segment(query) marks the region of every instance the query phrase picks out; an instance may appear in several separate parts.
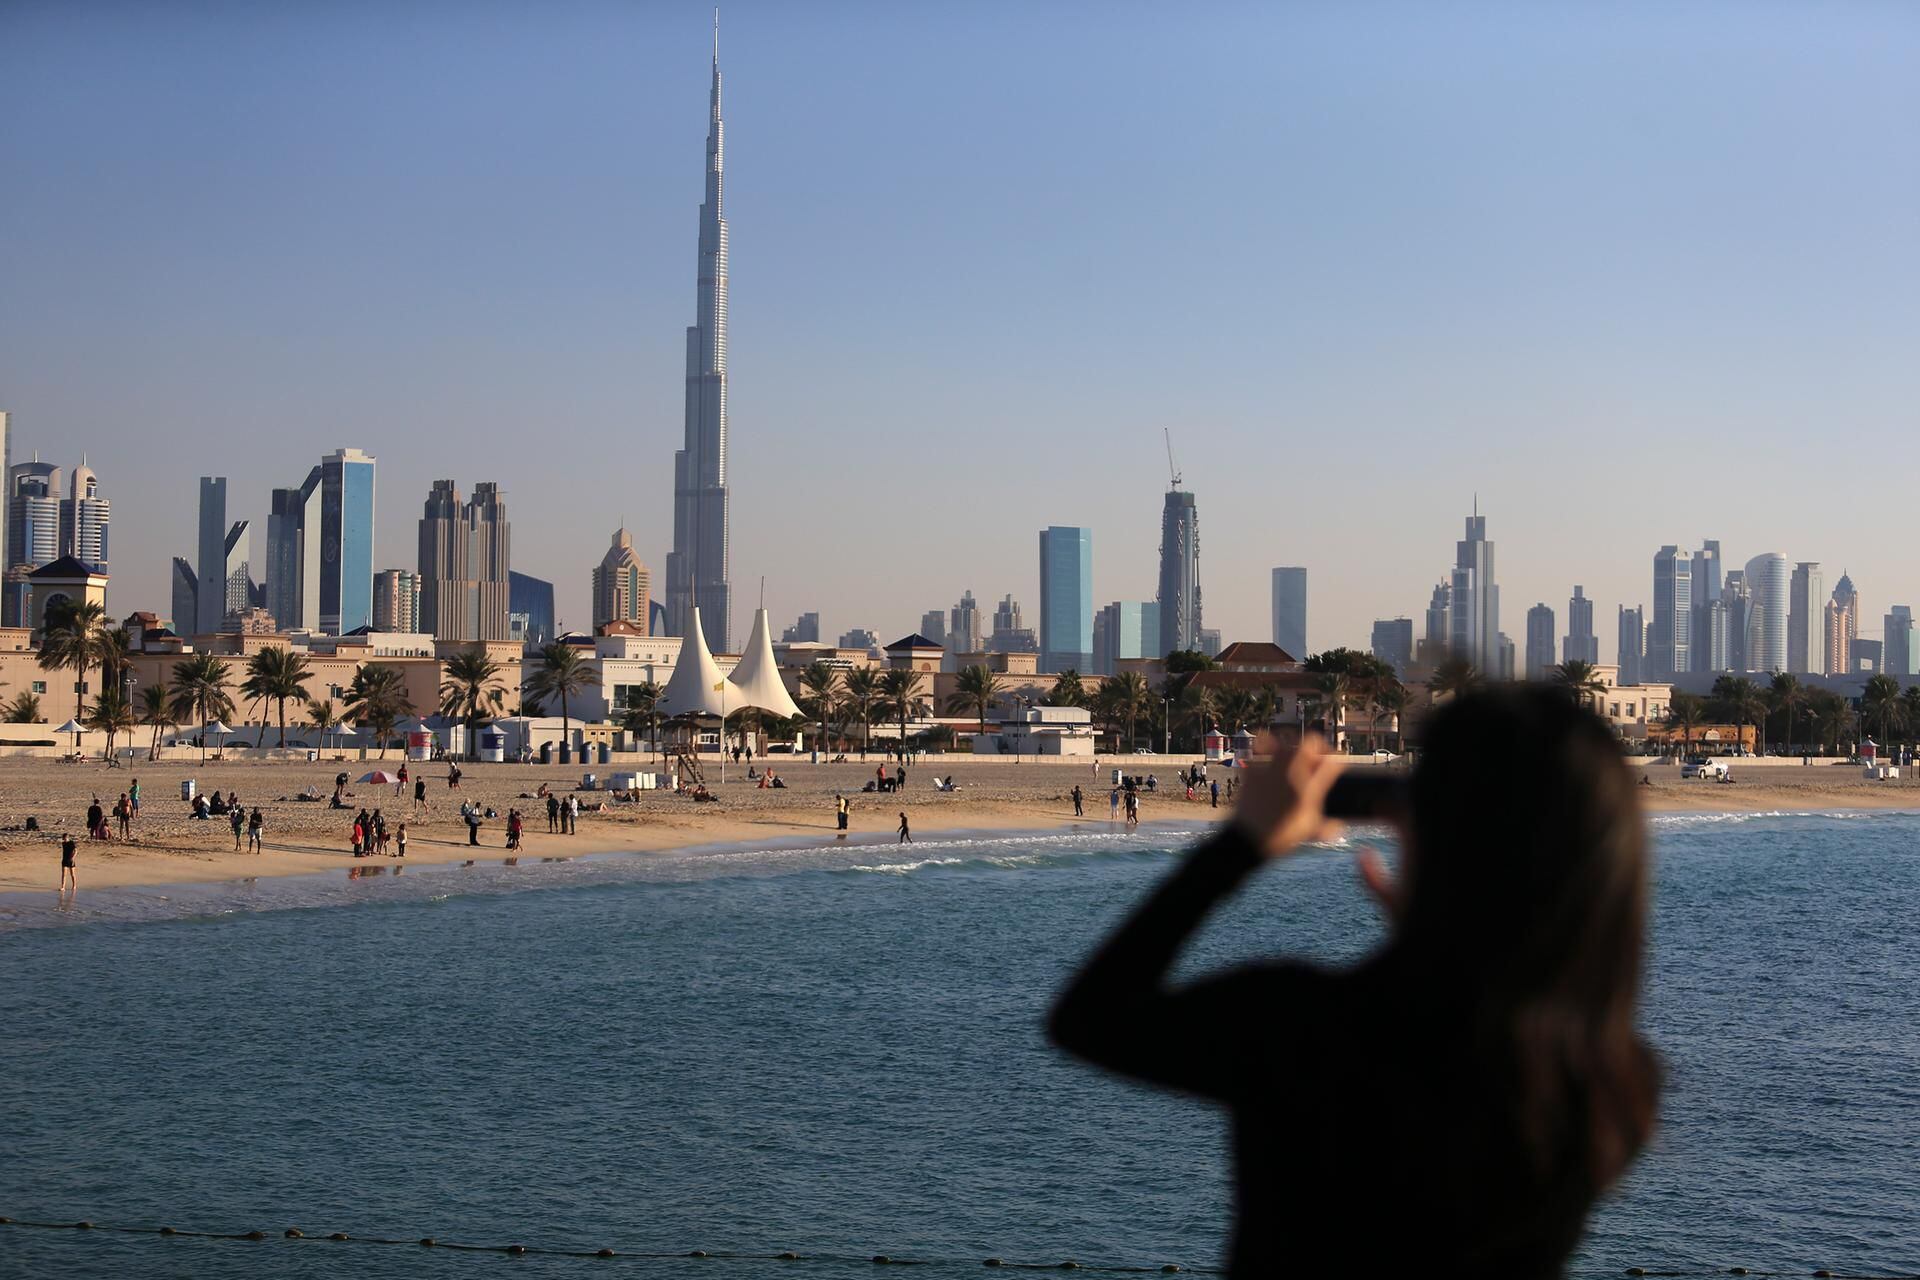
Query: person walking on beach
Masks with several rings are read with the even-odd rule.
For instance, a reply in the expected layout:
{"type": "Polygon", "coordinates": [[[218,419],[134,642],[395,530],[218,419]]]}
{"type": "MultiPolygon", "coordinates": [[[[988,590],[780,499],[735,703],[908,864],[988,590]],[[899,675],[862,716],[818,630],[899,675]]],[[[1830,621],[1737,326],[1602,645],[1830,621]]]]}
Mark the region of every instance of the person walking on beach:
{"type": "Polygon", "coordinates": [[[1139,796],[1137,791],[1130,790],[1125,793],[1125,825],[1130,829],[1137,827],[1139,820],[1139,796]]]}
{"type": "Polygon", "coordinates": [[[64,891],[71,887],[77,890],[77,874],[75,864],[78,842],[70,833],[63,833],[61,837],[61,871],[60,890],[64,891]]]}
{"type": "Polygon", "coordinates": [[[427,780],[423,778],[414,778],[413,783],[413,806],[417,809],[423,809],[427,807],[427,780]]]}
{"type": "Polygon", "coordinates": [[[546,808],[550,834],[559,832],[559,812],[560,804],[558,798],[553,794],[549,793],[546,800],[546,808]]]}
{"type": "Polygon", "coordinates": [[[850,805],[844,795],[836,793],[835,799],[837,831],[843,833],[848,830],[850,805]]]}
{"type": "Polygon", "coordinates": [[[131,809],[128,794],[123,792],[116,804],[113,812],[117,823],[119,839],[124,842],[130,840],[131,809]]]}
{"type": "Polygon", "coordinates": [[[1077,783],[1072,789],[1071,797],[1074,808],[1074,816],[1079,817],[1084,816],[1083,791],[1077,783]]]}
{"type": "Polygon", "coordinates": [[[459,788],[461,780],[461,771],[457,763],[449,762],[447,778],[447,783],[450,790],[459,788]]]}
{"type": "Polygon", "coordinates": [[[1266,737],[1237,809],[1098,949],[1055,1003],[1048,1026],[1055,1043],[1085,1062],[1220,1104],[1231,1119],[1235,1220],[1227,1274],[1460,1274],[1559,1277],[1596,1203],[1625,1172],[1652,1135],[1660,1090],[1659,1061],[1635,1027],[1646,943],[1647,838],[1632,779],[1607,722],[1549,688],[1468,693],[1442,706],[1423,726],[1423,752],[1394,815],[1401,874],[1362,849],[1356,870],[1388,921],[1384,940],[1369,954],[1339,968],[1290,957],[1196,978],[1173,976],[1191,937],[1259,869],[1337,832],[1324,807],[1341,765],[1316,738],[1287,751],[1266,737]]]}
{"type": "Polygon", "coordinates": [[[404,821],[398,824],[395,834],[395,848],[397,857],[402,858],[406,857],[407,835],[407,826],[404,821]]]}
{"type": "Polygon", "coordinates": [[[257,855],[263,853],[263,843],[264,815],[260,807],[255,806],[248,817],[247,828],[247,847],[249,852],[257,855]]]}
{"type": "Polygon", "coordinates": [[[141,801],[141,791],[140,780],[136,777],[131,782],[128,793],[130,808],[130,814],[133,819],[137,819],[140,813],[141,801]]]}
{"type": "Polygon", "coordinates": [[[409,771],[407,763],[403,760],[398,771],[395,792],[395,797],[403,797],[409,780],[409,771]]]}
{"type": "Polygon", "coordinates": [[[907,814],[903,810],[899,815],[898,839],[897,843],[912,843],[907,814]]]}
{"type": "Polygon", "coordinates": [[[241,807],[235,806],[229,812],[229,821],[234,840],[234,851],[241,851],[247,815],[241,807]]]}
{"type": "Polygon", "coordinates": [[[1217,779],[1210,782],[1210,807],[1217,809],[1219,806],[1221,791],[1219,782],[1217,779]]]}

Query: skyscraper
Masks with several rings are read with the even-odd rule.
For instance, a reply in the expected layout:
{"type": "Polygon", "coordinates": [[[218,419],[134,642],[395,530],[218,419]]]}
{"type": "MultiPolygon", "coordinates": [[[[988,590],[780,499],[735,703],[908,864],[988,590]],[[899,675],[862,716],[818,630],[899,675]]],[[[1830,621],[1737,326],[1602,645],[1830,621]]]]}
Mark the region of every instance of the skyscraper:
{"type": "Polygon", "coordinates": [[[1555,664],[1555,612],[1541,601],[1528,610],[1524,670],[1525,678],[1529,680],[1543,680],[1555,664]]]}
{"type": "Polygon", "coordinates": [[[215,634],[220,631],[226,613],[227,599],[226,541],[228,530],[226,515],[226,477],[201,477],[199,483],[198,538],[196,569],[198,592],[196,616],[187,626],[187,634],[215,634]]]}
{"type": "Polygon", "coordinates": [[[979,608],[972,592],[968,589],[950,612],[948,630],[948,649],[950,654],[966,654],[982,652],[984,648],[984,635],[979,608]]]}
{"type": "Polygon", "coordinates": [[[558,638],[553,584],[549,581],[514,571],[508,571],[508,639],[531,645],[544,645],[558,638]]]}
{"type": "Polygon", "coordinates": [[[1753,669],[1748,660],[1748,636],[1749,616],[1752,599],[1744,570],[1733,569],[1725,571],[1721,592],[1721,601],[1724,607],[1726,631],[1726,656],[1725,669],[1734,672],[1747,672],[1753,669]]]}
{"type": "Polygon", "coordinates": [[[1025,627],[1022,606],[1009,592],[998,605],[993,616],[993,631],[986,646],[993,653],[1038,652],[1038,639],[1033,629],[1025,627]]]}
{"type": "Polygon", "coordinates": [[[1433,590],[1425,615],[1425,634],[1417,651],[1419,661],[1427,665],[1436,666],[1446,659],[1451,642],[1451,587],[1448,581],[1441,581],[1433,590]]]}
{"type": "Polygon", "coordinates": [[[375,494],[375,459],[359,450],[343,448],[321,458],[321,489],[318,621],[307,623],[328,634],[344,634],[371,623],[375,494]]]}
{"type": "Polygon", "coordinates": [[[1307,569],[1303,567],[1277,567],[1272,570],[1272,641],[1297,661],[1307,658],[1307,569]]]}
{"type": "Polygon", "coordinates": [[[666,561],[668,628],[672,635],[688,634],[692,609],[699,608],[704,636],[721,652],[729,647],[730,592],[729,499],[727,468],[727,352],[728,230],[723,213],[723,129],[716,21],[706,156],[705,197],[700,209],[696,321],[687,331],[684,444],[674,457],[674,540],[666,561]]]}
{"type": "Polygon", "coordinates": [[[1093,668],[1093,614],[1091,529],[1053,526],[1039,531],[1040,645],[1042,672],[1074,671],[1091,674],[1093,668]]]}
{"type": "Polygon", "coordinates": [[[922,638],[932,641],[935,645],[946,646],[946,611],[937,609],[925,612],[922,617],[918,633],[922,638]]]}
{"type": "Polygon", "coordinates": [[[314,466],[302,486],[272,489],[267,530],[266,571],[267,607],[283,630],[320,630],[320,599],[322,540],[322,467],[314,466]]]}
{"type": "Polygon", "coordinates": [[[182,557],[173,557],[171,581],[171,625],[177,634],[191,634],[197,624],[198,602],[198,576],[191,563],[182,557]]]}
{"type": "Polygon", "coordinates": [[[1653,681],[1670,681],[1675,675],[1692,671],[1691,561],[1675,544],[1661,547],[1653,561],[1653,603],[1645,650],[1645,675],[1653,681]]]}
{"type": "Polygon", "coordinates": [[[1404,675],[1414,656],[1413,624],[1411,619],[1403,617],[1398,619],[1377,620],[1371,625],[1370,650],[1373,656],[1389,664],[1398,675],[1404,675]]]}
{"type": "Polygon", "coordinates": [[[1196,501],[1193,493],[1175,487],[1169,489],[1164,500],[1158,597],[1161,627],[1158,657],[1177,650],[1198,650],[1202,624],[1196,501]]]}
{"type": "Polygon", "coordinates": [[[1450,656],[1468,659],[1481,673],[1492,675],[1500,670],[1500,635],[1498,587],[1495,575],[1494,544],[1486,539],[1486,518],[1478,513],[1476,500],[1475,513],[1465,520],[1465,537],[1456,543],[1456,562],[1451,576],[1449,618],[1451,630],[1450,656]]]}
{"type": "Polygon", "coordinates": [[[1900,678],[1920,674],[1920,648],[1916,648],[1916,637],[1914,617],[1910,606],[1894,605],[1883,619],[1883,673],[1900,678]]]}
{"type": "Polygon", "coordinates": [[[1779,553],[1764,553],[1749,560],[1745,568],[1745,581],[1749,594],[1746,634],[1746,668],[1753,672],[1771,674],[1787,671],[1789,579],[1787,560],[1779,553]]]}
{"type": "Polygon", "coordinates": [[[1585,597],[1583,587],[1577,584],[1569,601],[1569,616],[1568,629],[1563,641],[1562,661],[1583,661],[1593,665],[1599,662],[1599,643],[1593,628],[1592,602],[1585,597]]]}
{"type": "Polygon", "coordinates": [[[1704,672],[1724,671],[1727,665],[1724,607],[1720,598],[1722,589],[1720,543],[1716,540],[1704,540],[1701,549],[1693,553],[1690,566],[1690,600],[1688,609],[1690,620],[1689,670],[1704,672]]]}
{"type": "Polygon", "coordinates": [[[382,632],[415,633],[420,631],[421,584],[418,574],[402,569],[388,569],[376,573],[373,584],[373,618],[370,625],[372,630],[382,632]]]}
{"type": "Polygon", "coordinates": [[[10,467],[8,482],[12,526],[8,533],[8,543],[16,558],[14,564],[33,569],[50,563],[64,553],[61,532],[62,501],[58,495],[63,471],[55,465],[36,459],[10,467]]]}
{"type": "Polygon", "coordinates": [[[819,643],[821,639],[821,622],[819,612],[803,612],[796,618],[796,623],[784,629],[781,638],[782,643],[819,643]]]}
{"type": "Polygon", "coordinates": [[[15,563],[11,551],[6,542],[11,530],[10,508],[11,497],[10,493],[11,453],[10,416],[8,411],[0,411],[0,570],[15,563]]]}
{"type": "Polygon", "coordinates": [[[453,480],[434,481],[419,524],[419,573],[421,580],[421,629],[444,641],[510,640],[510,524],[496,483],[476,483],[472,499],[463,504],[453,480]]]}
{"type": "Polygon", "coordinates": [[[596,631],[607,623],[617,621],[631,623],[644,633],[647,628],[650,594],[650,572],[635,551],[630,533],[624,527],[614,531],[609,549],[592,572],[592,625],[596,631]]]}
{"type": "Polygon", "coordinates": [[[1851,657],[1858,629],[1859,598],[1849,575],[1844,571],[1825,607],[1824,620],[1826,659],[1826,675],[1842,675],[1852,669],[1851,657]]]}
{"type": "MultiPolygon", "coordinates": [[[[239,617],[256,604],[250,568],[250,521],[242,520],[233,523],[223,540],[221,605],[222,615],[215,631],[229,630],[239,617]]],[[[203,602],[210,593],[204,589],[206,585],[203,577],[201,596],[203,602]]]]}
{"type": "Polygon", "coordinates": [[[82,562],[103,570],[108,567],[109,545],[110,501],[100,494],[97,476],[87,465],[84,456],[82,462],[71,474],[69,495],[60,506],[60,543],[63,554],[71,554],[82,562]]]}
{"type": "Polygon", "coordinates": [[[1156,650],[1160,640],[1159,606],[1156,602],[1115,601],[1102,608],[1096,616],[1094,626],[1094,672],[1103,675],[1116,674],[1118,661],[1164,656],[1156,650]]]}
{"type": "Polygon", "coordinates": [[[1801,562],[1793,569],[1788,590],[1786,645],[1786,670],[1796,674],[1824,673],[1826,669],[1826,637],[1824,625],[1824,580],[1819,562],[1801,562]]]}
{"type": "Polygon", "coordinates": [[[1620,606],[1618,614],[1618,632],[1617,659],[1619,683],[1623,685],[1640,685],[1645,679],[1644,647],[1646,634],[1643,608],[1620,606]]]}

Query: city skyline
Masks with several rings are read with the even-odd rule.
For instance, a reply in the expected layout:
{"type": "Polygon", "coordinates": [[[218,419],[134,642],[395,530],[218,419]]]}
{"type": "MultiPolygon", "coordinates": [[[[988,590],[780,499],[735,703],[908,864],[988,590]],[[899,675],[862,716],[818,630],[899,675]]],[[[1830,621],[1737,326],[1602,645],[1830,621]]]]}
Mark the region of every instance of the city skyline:
{"type": "MultiPolygon", "coordinates": [[[[1662,541],[1613,532],[1698,499],[1696,468],[1649,467],[1626,501],[1594,484],[1542,483],[1603,441],[1610,456],[1665,458],[1673,440],[1728,441],[1714,483],[1752,497],[1706,522],[1724,547],[1847,568],[1862,588],[1859,636],[1920,592],[1871,515],[1897,509],[1907,444],[1916,250],[1897,226],[1920,186],[1888,121],[1911,116],[1916,25],[1908,18],[1718,20],[1639,9],[1426,28],[1418,13],[1385,45],[1344,17],[1228,11],[1217,25],[1140,14],[1096,32],[1070,14],[1038,15],[1030,48],[1008,49],[995,11],[950,18],[938,57],[887,59],[926,40],[898,16],[729,9],[730,115],[745,157],[727,209],[743,229],[733,344],[751,352],[738,394],[756,458],[733,528],[733,573],[768,580],[768,607],[892,634],[959,590],[1037,601],[1030,530],[1054,522],[1091,528],[1102,542],[1094,599],[1154,599],[1159,431],[1170,425],[1207,523],[1206,624],[1234,640],[1266,633],[1265,570],[1285,562],[1314,572],[1314,647],[1366,644],[1372,619],[1417,612],[1433,584],[1434,553],[1476,487],[1499,524],[1499,580],[1512,600],[1560,602],[1577,579],[1601,611],[1648,605],[1645,560],[1662,541]],[[1215,292],[1181,273],[1184,194],[1227,181],[1219,197],[1270,208],[1277,222],[1215,292]],[[1792,502],[1777,458],[1811,444],[1810,426],[1872,438],[1893,456],[1848,478],[1846,503],[1792,502]],[[1345,522],[1330,486],[1274,482],[1293,473],[1332,474],[1356,438],[1381,440],[1393,462],[1389,521],[1345,522]],[[984,447],[1037,451],[1037,477],[912,468],[868,441],[950,441],[963,429],[984,447]],[[889,533],[887,557],[821,555],[819,498],[853,492],[889,533]],[[1186,91],[1279,51],[1295,76],[1228,75],[1231,134],[1207,138],[1186,91]],[[1047,475],[1053,456],[1096,434],[1124,461],[1047,475]],[[1018,517],[953,540],[940,530],[981,498],[1018,517]],[[904,300],[858,267],[876,257],[913,266],[919,297],[904,300]],[[1113,184],[1123,154],[1179,178],[1152,192],[1113,184]],[[1033,111],[1066,111],[1074,148],[1027,137],[1033,111]],[[1435,174],[1421,161],[1435,138],[1458,142],[1461,164],[1435,174]],[[1005,83],[975,84],[962,68],[989,49],[1005,83]],[[1406,218],[1358,218],[1392,194],[1416,197],[1406,218]],[[1690,197],[1682,210],[1631,195],[1665,183],[1690,197]],[[1448,42],[1451,69],[1414,56],[1422,36],[1448,42]],[[1645,57],[1688,74],[1622,80],[1645,57]],[[1012,314],[1003,301],[1023,278],[1038,311],[1012,314]],[[1071,235],[1032,218],[1034,201],[1069,215],[1071,235]],[[1151,86],[1109,121],[1119,84],[1151,86]],[[865,110],[874,95],[935,112],[865,110]],[[1620,111],[1663,127],[1618,135],[1620,111]],[[1207,312],[1204,342],[1176,322],[1207,312]],[[1046,87],[1065,65],[1073,98],[1046,87]]],[[[230,514],[264,527],[289,463],[351,439],[381,457],[383,495],[420,493],[458,447],[464,472],[508,475],[521,519],[515,559],[560,585],[559,613],[577,630],[589,619],[581,554],[624,511],[650,564],[671,546],[667,461],[684,430],[686,213],[711,11],[585,9],[544,23],[511,21],[434,55],[436,98],[419,92],[419,56],[382,58],[363,18],[238,15],[185,5],[182,23],[10,6],[0,66],[42,112],[4,142],[23,180],[0,239],[12,304],[0,311],[12,456],[89,453],[115,490],[114,609],[165,607],[170,556],[194,546],[193,477],[227,474],[230,514]],[[239,92],[250,110],[202,183],[164,178],[205,158],[204,104],[239,92]],[[531,49],[564,72],[509,109],[488,92],[531,49]],[[540,163],[490,142],[495,124],[511,139],[580,137],[540,163]],[[619,467],[539,466],[555,435],[619,467]],[[113,185],[153,167],[147,210],[119,212],[113,185]],[[318,184],[351,211],[345,219],[304,198],[318,184]]],[[[374,566],[408,566],[409,498],[380,513],[374,566]]]]}

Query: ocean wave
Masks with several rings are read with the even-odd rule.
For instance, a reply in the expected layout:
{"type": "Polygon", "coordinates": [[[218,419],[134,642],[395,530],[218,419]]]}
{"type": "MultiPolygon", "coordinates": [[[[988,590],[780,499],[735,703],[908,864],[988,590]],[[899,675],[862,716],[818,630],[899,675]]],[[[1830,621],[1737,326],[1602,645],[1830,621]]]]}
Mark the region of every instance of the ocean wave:
{"type": "Polygon", "coordinates": [[[1649,827],[1655,831],[1684,828],[1741,825],[1758,822],[1811,819],[1837,821],[1856,821],[1892,818],[1913,818],[1920,810],[1894,809],[1855,809],[1826,809],[1711,812],[1674,812],[1650,814],[1647,819],[1649,827]]]}

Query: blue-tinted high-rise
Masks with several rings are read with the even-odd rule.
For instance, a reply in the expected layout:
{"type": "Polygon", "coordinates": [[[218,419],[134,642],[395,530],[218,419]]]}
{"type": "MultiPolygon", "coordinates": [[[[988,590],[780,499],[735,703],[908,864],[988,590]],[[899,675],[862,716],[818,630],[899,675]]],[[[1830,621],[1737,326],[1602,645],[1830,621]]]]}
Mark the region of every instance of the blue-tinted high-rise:
{"type": "Polygon", "coordinates": [[[375,459],[357,449],[342,449],[323,457],[321,465],[321,551],[319,559],[319,630],[329,634],[344,634],[371,624],[373,611],[375,459]]]}
{"type": "Polygon", "coordinates": [[[1040,575],[1040,627],[1041,671],[1050,672],[1072,670],[1091,674],[1094,662],[1091,530],[1083,527],[1049,527],[1039,533],[1040,575]]]}

